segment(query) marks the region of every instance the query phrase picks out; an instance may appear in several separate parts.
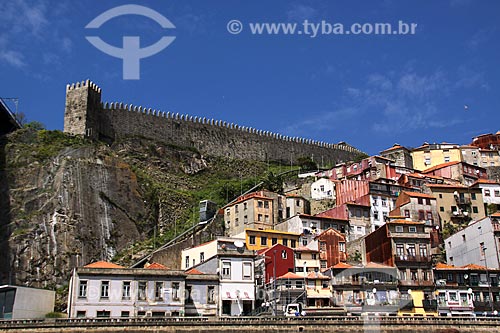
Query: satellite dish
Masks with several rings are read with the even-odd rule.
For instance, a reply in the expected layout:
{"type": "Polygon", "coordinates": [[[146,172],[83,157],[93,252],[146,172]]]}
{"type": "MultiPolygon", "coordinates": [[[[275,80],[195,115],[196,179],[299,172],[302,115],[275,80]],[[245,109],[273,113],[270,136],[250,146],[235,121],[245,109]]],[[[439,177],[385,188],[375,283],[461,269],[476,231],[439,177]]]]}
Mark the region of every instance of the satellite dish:
{"type": "Polygon", "coordinates": [[[464,274],[464,279],[468,279],[468,274],[464,274]]]}
{"type": "Polygon", "coordinates": [[[468,216],[468,212],[466,211],[463,212],[464,216],[468,216]]]}
{"type": "Polygon", "coordinates": [[[234,245],[238,248],[242,248],[244,247],[244,243],[240,240],[236,240],[235,242],[234,240],[234,245]]]}

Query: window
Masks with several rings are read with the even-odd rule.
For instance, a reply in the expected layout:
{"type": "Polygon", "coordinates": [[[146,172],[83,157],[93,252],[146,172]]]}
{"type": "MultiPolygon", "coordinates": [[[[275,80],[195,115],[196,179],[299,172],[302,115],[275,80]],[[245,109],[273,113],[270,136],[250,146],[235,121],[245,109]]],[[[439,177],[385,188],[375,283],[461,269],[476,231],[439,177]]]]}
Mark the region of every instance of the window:
{"type": "Polygon", "coordinates": [[[261,236],[261,244],[262,246],[266,246],[267,244],[267,237],[265,236],[261,236]]]}
{"type": "Polygon", "coordinates": [[[400,270],[400,272],[399,270],[400,280],[407,280],[407,274],[406,270],[402,269],[404,270],[400,270]]]}
{"type": "Polygon", "coordinates": [[[466,242],[466,235],[464,234],[463,233],[462,238],[463,242],[466,242]]]}
{"type": "Polygon", "coordinates": [[[215,302],[215,286],[207,286],[207,303],[210,304],[214,304],[215,302]]]}
{"type": "Polygon", "coordinates": [[[178,282],[172,282],[172,300],[176,301],[180,300],[180,283],[178,282]]]}
{"type": "Polygon", "coordinates": [[[185,264],[186,268],[189,268],[190,266],[190,262],[189,258],[190,260],[189,256],[186,256],[185,259],[185,264]]]}
{"type": "Polygon", "coordinates": [[[477,215],[478,211],[478,207],[476,206],[474,206],[472,207],[473,213],[476,213],[477,215]]]}
{"type": "Polygon", "coordinates": [[[238,205],[235,205],[235,213],[238,213],[239,212],[238,205]]]}
{"type": "Polygon", "coordinates": [[[245,203],[247,202],[243,203],[243,206],[244,210],[247,210],[247,203],[245,203]]]}
{"type": "Polygon", "coordinates": [[[457,207],[455,206],[451,206],[451,211],[453,212],[457,211],[457,207]]]}
{"type": "Polygon", "coordinates": [[[471,193],[471,200],[476,200],[476,193],[471,193]]]}
{"type": "Polygon", "coordinates": [[[443,198],[442,194],[439,194],[439,198],[442,199],[443,198]]]}
{"type": "Polygon", "coordinates": [[[296,206],[299,207],[301,206],[301,202],[300,199],[297,199],[296,202],[296,206]]]}
{"type": "Polygon", "coordinates": [[[445,163],[450,162],[450,157],[449,156],[445,156],[444,159],[444,161],[445,163]]]}
{"type": "Polygon", "coordinates": [[[339,251],[341,252],[345,252],[345,242],[339,242],[339,251]]]}
{"type": "Polygon", "coordinates": [[[287,259],[287,252],[286,250],[282,250],[281,253],[281,258],[283,259],[287,259]]]}
{"type": "Polygon", "coordinates": [[[104,311],[97,311],[96,314],[98,318],[101,318],[110,317],[110,311],[102,310],[104,311]]]}
{"type": "Polygon", "coordinates": [[[407,247],[407,251],[409,256],[415,257],[416,253],[415,244],[408,244],[407,247]]]}
{"type": "Polygon", "coordinates": [[[404,209],[404,215],[406,218],[410,218],[410,211],[406,209],[405,211],[404,209]]]}
{"type": "Polygon", "coordinates": [[[418,280],[418,271],[414,270],[411,270],[410,272],[411,276],[411,280],[415,281],[418,280]]]}
{"type": "Polygon", "coordinates": [[[320,251],[326,251],[326,243],[324,242],[320,242],[319,245],[320,251]]]}
{"type": "Polygon", "coordinates": [[[127,300],[131,299],[130,298],[131,282],[129,281],[125,281],[123,282],[122,293],[122,299],[127,300]]]}
{"type": "Polygon", "coordinates": [[[378,206],[378,201],[376,197],[373,199],[373,206],[378,206]]]}
{"type": "Polygon", "coordinates": [[[375,211],[373,215],[374,216],[374,220],[379,220],[379,215],[377,211],[375,211]]]}
{"type": "Polygon", "coordinates": [[[223,262],[222,267],[222,278],[226,278],[227,279],[231,277],[231,263],[229,262],[223,262]]]}
{"type": "Polygon", "coordinates": [[[426,165],[430,165],[431,164],[431,160],[430,157],[426,157],[424,161],[425,166],[426,165]]]}
{"type": "Polygon", "coordinates": [[[205,255],[204,257],[204,252],[201,252],[200,255],[200,263],[204,262],[205,258],[204,259],[205,255]]]}
{"type": "Polygon", "coordinates": [[[296,281],[295,284],[296,288],[303,288],[303,284],[302,281],[298,280],[300,281],[296,281]]]}
{"type": "Polygon", "coordinates": [[[291,240],[291,245],[289,245],[293,248],[297,247],[296,246],[296,241],[295,240],[291,240]]]}
{"type": "Polygon", "coordinates": [[[262,221],[262,217],[263,215],[262,214],[258,214],[258,220],[259,222],[262,221]]]}
{"type": "Polygon", "coordinates": [[[77,318],[81,318],[86,317],[86,311],[77,311],[77,318]]]}
{"type": "Polygon", "coordinates": [[[440,206],[440,212],[444,212],[444,207],[442,206],[440,206]]]}
{"type": "Polygon", "coordinates": [[[402,244],[396,244],[396,252],[397,256],[401,257],[404,256],[404,245],[402,244]]]}
{"type": "Polygon", "coordinates": [[[130,312],[128,311],[121,311],[121,317],[125,318],[130,316],[130,312]]]}
{"type": "Polygon", "coordinates": [[[423,198],[419,198],[421,197],[417,198],[418,204],[422,205],[423,203],[423,198]]]}
{"type": "Polygon", "coordinates": [[[427,246],[424,244],[420,244],[419,247],[419,254],[422,258],[426,258],[427,256],[427,246]]]}
{"type": "Polygon", "coordinates": [[[192,291],[192,286],[186,286],[185,288],[186,294],[186,298],[185,303],[188,304],[193,304],[192,291]]]}
{"type": "Polygon", "coordinates": [[[314,260],[318,259],[317,258],[317,254],[316,253],[312,253],[311,255],[311,259],[314,260]]]}
{"type": "Polygon", "coordinates": [[[426,220],[431,221],[433,221],[433,217],[432,212],[428,211],[426,213],[426,220]]]}
{"type": "Polygon", "coordinates": [[[269,222],[269,215],[266,214],[264,217],[265,222],[269,222]]]}
{"type": "Polygon", "coordinates": [[[262,208],[263,206],[263,202],[261,201],[257,201],[257,204],[259,208],[262,208]]]}
{"type": "Polygon", "coordinates": [[[269,203],[270,202],[266,201],[264,203],[264,208],[267,208],[265,209],[269,208],[269,203]]]}
{"type": "Polygon", "coordinates": [[[288,289],[292,288],[291,287],[291,281],[290,280],[286,280],[285,283],[285,287],[288,289]]]}
{"type": "Polygon", "coordinates": [[[302,238],[302,244],[303,246],[307,246],[308,242],[307,238],[302,238]]]}
{"type": "Polygon", "coordinates": [[[284,246],[288,246],[288,239],[284,238],[282,239],[282,243],[284,246]]]}
{"type": "Polygon", "coordinates": [[[249,244],[251,245],[255,245],[256,243],[256,236],[252,235],[250,235],[249,238],[249,244]]]}
{"type": "Polygon", "coordinates": [[[101,293],[100,297],[103,298],[109,298],[109,281],[102,281],[101,284],[101,293]]]}
{"type": "Polygon", "coordinates": [[[321,260],[320,263],[320,268],[324,269],[327,268],[327,261],[325,260],[321,260]]]}
{"type": "Polygon", "coordinates": [[[155,282],[155,300],[163,300],[163,282],[155,282]]]}
{"type": "Polygon", "coordinates": [[[381,201],[381,203],[382,207],[386,207],[387,205],[387,199],[386,198],[382,198],[381,201]]]}
{"type": "Polygon", "coordinates": [[[485,189],[484,192],[484,196],[489,197],[490,195],[490,190],[489,189],[485,189]]]}
{"type": "Polygon", "coordinates": [[[139,281],[138,284],[138,300],[146,300],[146,289],[147,283],[144,281],[139,281]]]}
{"type": "Polygon", "coordinates": [[[500,197],[500,190],[494,190],[494,196],[496,197],[500,197]]]}
{"type": "Polygon", "coordinates": [[[403,226],[395,226],[395,232],[400,232],[398,233],[403,232],[403,226]]]}
{"type": "Polygon", "coordinates": [[[299,252],[295,253],[295,258],[297,259],[301,259],[302,258],[301,253],[297,253],[299,252]]]}
{"type": "Polygon", "coordinates": [[[411,226],[408,228],[410,233],[415,233],[417,232],[417,228],[415,226],[411,226]]]}
{"type": "Polygon", "coordinates": [[[80,281],[79,290],[78,298],[86,298],[87,296],[87,286],[88,282],[86,281],[80,281]]]}
{"type": "Polygon", "coordinates": [[[237,216],[235,219],[235,226],[239,226],[239,219],[237,216]]]}
{"type": "Polygon", "coordinates": [[[243,279],[246,280],[251,280],[252,276],[252,263],[248,262],[244,262],[243,265],[243,279]]]}
{"type": "Polygon", "coordinates": [[[425,212],[422,210],[420,210],[418,211],[419,221],[421,221],[425,220],[425,212]]]}
{"type": "Polygon", "coordinates": [[[278,238],[274,237],[272,238],[271,239],[271,244],[273,245],[277,244],[277,239],[278,238]]]}

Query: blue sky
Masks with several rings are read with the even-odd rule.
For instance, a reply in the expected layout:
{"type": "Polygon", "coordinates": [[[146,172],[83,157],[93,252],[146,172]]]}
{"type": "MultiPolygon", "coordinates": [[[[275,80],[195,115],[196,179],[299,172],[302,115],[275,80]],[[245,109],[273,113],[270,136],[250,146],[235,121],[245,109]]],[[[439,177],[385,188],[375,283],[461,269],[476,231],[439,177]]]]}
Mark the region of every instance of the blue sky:
{"type": "Polygon", "coordinates": [[[146,1],[136,2],[91,0],[87,1],[11,0],[0,3],[0,97],[19,97],[19,108],[32,120],[42,121],[49,129],[63,129],[65,84],[89,78],[103,88],[103,101],[131,103],[171,112],[224,120],[245,126],[333,143],[345,141],[371,154],[375,154],[397,142],[407,146],[419,146],[423,141],[469,143],[473,135],[500,131],[500,52],[499,1],[445,0],[397,0],[266,1],[220,0],[146,1]],[[306,19],[311,22],[343,23],[346,27],[354,23],[390,23],[396,25],[399,20],[418,24],[415,35],[323,35],[312,38],[306,35],[252,35],[248,24],[256,22],[301,23],[306,19]],[[89,35],[97,35],[110,45],[121,46],[123,36],[140,36],[142,47],[152,44],[165,35],[176,36],[175,41],[163,51],[140,62],[140,80],[122,80],[122,60],[111,57],[98,50],[84,38],[89,35]],[[114,18],[97,30],[84,29],[90,21],[106,10],[123,4],[140,4],[158,11],[175,25],[176,29],[163,29],[155,22],[145,17],[130,15],[114,18]],[[235,36],[227,31],[227,23],[234,18],[243,23],[243,31],[235,36]]]}

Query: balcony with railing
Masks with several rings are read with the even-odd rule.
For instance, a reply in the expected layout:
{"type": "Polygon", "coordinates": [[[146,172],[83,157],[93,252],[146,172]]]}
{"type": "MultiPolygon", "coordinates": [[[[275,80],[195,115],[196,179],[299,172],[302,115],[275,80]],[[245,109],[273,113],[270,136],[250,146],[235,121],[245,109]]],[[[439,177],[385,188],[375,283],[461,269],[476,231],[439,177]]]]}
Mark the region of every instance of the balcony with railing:
{"type": "Polygon", "coordinates": [[[432,259],[431,260],[431,256],[415,255],[395,255],[395,259],[396,265],[404,263],[430,263],[432,259]]]}

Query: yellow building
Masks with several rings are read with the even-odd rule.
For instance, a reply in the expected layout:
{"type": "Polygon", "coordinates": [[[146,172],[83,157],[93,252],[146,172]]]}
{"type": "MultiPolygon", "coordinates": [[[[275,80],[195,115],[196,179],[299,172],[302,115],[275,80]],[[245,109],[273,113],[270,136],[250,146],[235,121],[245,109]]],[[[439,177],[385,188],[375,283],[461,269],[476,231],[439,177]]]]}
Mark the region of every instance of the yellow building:
{"type": "Polygon", "coordinates": [[[261,192],[254,192],[240,197],[234,202],[224,207],[224,216],[226,235],[230,237],[241,234],[248,228],[263,229],[272,229],[274,224],[273,205],[273,199],[266,196],[264,192],[260,191],[261,192]]]}
{"type": "Polygon", "coordinates": [[[446,223],[451,223],[457,225],[467,225],[472,220],[476,221],[485,217],[486,217],[482,193],[480,188],[463,186],[464,185],[430,184],[426,185],[431,195],[435,197],[439,216],[440,216],[441,227],[445,227],[446,223]]]}
{"type": "Polygon", "coordinates": [[[437,165],[449,162],[456,161],[462,161],[460,146],[455,144],[444,143],[438,144],[434,144],[424,143],[423,145],[417,148],[413,149],[411,153],[413,162],[413,168],[420,171],[433,167],[437,165]]]}
{"type": "Polygon", "coordinates": [[[288,247],[293,248],[297,247],[300,236],[300,234],[296,233],[267,229],[268,230],[252,229],[245,229],[244,236],[243,234],[237,235],[242,238],[244,237],[246,241],[245,243],[248,250],[253,250],[257,251],[263,249],[268,248],[276,244],[281,244],[288,247]]]}
{"type": "Polygon", "coordinates": [[[402,301],[398,314],[400,316],[418,316],[433,317],[438,315],[436,301],[426,300],[423,290],[409,290],[408,297],[408,303],[402,301]],[[407,306],[403,305],[406,303],[407,306]]]}

